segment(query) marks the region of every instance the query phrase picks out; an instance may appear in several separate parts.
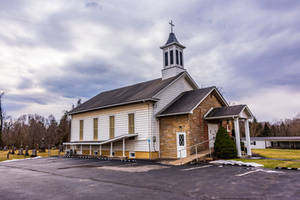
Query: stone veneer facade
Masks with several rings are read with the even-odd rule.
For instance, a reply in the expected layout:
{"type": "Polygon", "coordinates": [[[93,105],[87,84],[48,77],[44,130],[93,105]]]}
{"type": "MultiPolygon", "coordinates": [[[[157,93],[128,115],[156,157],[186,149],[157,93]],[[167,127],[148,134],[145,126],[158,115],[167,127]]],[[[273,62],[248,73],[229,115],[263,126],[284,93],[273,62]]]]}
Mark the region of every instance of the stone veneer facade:
{"type": "MultiPolygon", "coordinates": [[[[197,108],[195,108],[192,114],[187,114],[183,115],[160,117],[160,158],[177,158],[176,132],[186,132],[186,139],[187,155],[193,154],[195,148],[189,149],[189,147],[204,141],[208,140],[208,123],[204,119],[204,115],[208,112],[211,107],[220,107],[224,106],[220,100],[216,97],[215,90],[200,103],[197,108]]],[[[208,142],[199,146],[199,151],[203,150],[208,148],[208,142]]],[[[227,122],[228,121],[224,121],[220,123],[226,128],[227,122]]],[[[228,125],[231,126],[231,121],[228,125]]],[[[217,123],[221,122],[214,122],[217,123]]]]}

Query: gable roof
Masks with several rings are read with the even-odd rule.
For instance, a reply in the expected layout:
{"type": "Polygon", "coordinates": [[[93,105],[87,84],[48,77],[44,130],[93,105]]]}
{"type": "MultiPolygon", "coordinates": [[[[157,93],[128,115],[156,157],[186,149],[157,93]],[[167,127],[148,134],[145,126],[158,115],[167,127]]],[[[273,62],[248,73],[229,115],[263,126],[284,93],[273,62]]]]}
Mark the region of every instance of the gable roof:
{"type": "Polygon", "coordinates": [[[154,97],[158,92],[169,85],[183,75],[186,72],[182,72],[176,76],[166,79],[162,80],[162,78],[160,78],[128,86],[108,91],[103,92],[97,95],[75,108],[68,113],[73,114],[85,112],[99,109],[111,107],[133,103],[136,103],[146,101],[157,101],[158,99],[154,97]]]}
{"type": "Polygon", "coordinates": [[[158,113],[157,117],[167,116],[185,114],[191,113],[211,92],[215,91],[219,94],[220,98],[224,101],[224,105],[227,105],[227,103],[219,93],[215,86],[211,87],[210,87],[193,90],[184,92],[175,99],[168,105],[159,113],[158,113]]]}
{"type": "Polygon", "coordinates": [[[228,106],[224,107],[214,108],[208,112],[205,116],[206,119],[212,119],[225,118],[229,118],[236,117],[240,116],[242,112],[246,109],[250,117],[252,117],[253,116],[248,107],[246,106],[248,105],[236,105],[232,106],[228,106]]]}

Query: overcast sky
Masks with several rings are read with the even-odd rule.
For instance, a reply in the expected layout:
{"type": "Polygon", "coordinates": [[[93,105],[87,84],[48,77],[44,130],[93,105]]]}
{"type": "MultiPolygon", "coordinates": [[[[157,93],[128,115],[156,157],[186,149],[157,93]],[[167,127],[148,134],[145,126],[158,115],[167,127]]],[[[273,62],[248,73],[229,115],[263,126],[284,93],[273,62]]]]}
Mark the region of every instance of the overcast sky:
{"type": "Polygon", "coordinates": [[[278,0],[237,1],[225,0],[190,1],[174,0],[167,1],[113,0],[92,1],[68,0],[35,1],[0,0],[0,89],[4,90],[3,106],[7,115],[17,117],[22,114],[37,113],[46,116],[53,114],[58,118],[62,115],[62,111],[70,109],[72,104],[79,98],[86,100],[102,91],[161,77],[162,55],[160,48],[166,41],[169,33],[168,21],[172,19],[175,25],[174,29],[178,40],[185,46],[185,67],[201,88],[213,85],[220,87],[228,102],[248,104],[259,121],[293,118],[300,110],[300,1],[278,0]]]}

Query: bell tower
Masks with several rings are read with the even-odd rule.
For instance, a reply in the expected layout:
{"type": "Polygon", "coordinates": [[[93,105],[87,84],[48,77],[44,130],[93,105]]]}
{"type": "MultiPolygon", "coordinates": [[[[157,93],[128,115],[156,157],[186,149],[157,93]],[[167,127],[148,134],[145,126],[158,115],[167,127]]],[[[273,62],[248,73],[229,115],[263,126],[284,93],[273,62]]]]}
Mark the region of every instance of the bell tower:
{"type": "Polygon", "coordinates": [[[163,64],[162,75],[162,79],[166,79],[175,76],[180,73],[184,71],[185,71],[184,66],[184,62],[183,49],[186,47],[179,43],[173,31],[173,29],[174,25],[172,21],[170,22],[169,22],[171,30],[169,37],[165,45],[161,47],[163,54],[163,64]]]}

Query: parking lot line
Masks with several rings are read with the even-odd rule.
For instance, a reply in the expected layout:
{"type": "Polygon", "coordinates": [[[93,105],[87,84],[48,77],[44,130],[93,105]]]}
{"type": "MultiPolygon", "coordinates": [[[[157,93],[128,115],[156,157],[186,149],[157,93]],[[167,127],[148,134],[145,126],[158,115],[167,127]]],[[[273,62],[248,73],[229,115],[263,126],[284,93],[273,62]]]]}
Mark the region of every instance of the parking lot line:
{"type": "Polygon", "coordinates": [[[250,171],[240,174],[234,175],[236,176],[240,176],[238,177],[243,176],[253,173],[258,172],[261,170],[253,170],[255,171],[250,171]]]}
{"type": "Polygon", "coordinates": [[[198,169],[210,167],[213,165],[203,165],[205,166],[196,167],[184,169],[180,170],[182,171],[188,171],[198,169]]]}
{"type": "Polygon", "coordinates": [[[234,175],[237,176],[242,176],[256,172],[272,173],[283,174],[284,174],[284,172],[271,170],[259,169],[257,169],[253,171],[249,171],[241,174],[234,175]]]}

